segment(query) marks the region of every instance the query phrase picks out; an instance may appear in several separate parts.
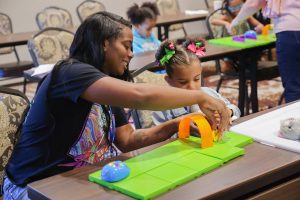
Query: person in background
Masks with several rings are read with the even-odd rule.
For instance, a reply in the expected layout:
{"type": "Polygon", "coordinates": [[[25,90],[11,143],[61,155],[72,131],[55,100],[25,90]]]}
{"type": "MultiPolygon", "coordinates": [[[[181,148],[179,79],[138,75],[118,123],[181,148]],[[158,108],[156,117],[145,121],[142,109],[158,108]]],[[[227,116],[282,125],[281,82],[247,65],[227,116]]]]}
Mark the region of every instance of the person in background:
{"type": "Polygon", "coordinates": [[[145,2],[139,7],[136,3],[127,10],[127,15],[133,25],[133,52],[134,54],[142,52],[154,50],[158,49],[160,42],[155,36],[152,32],[153,28],[156,24],[157,16],[159,13],[158,9],[155,3],[149,2],[145,2]]]}
{"type": "MultiPolygon", "coordinates": [[[[192,40],[188,39],[180,46],[171,40],[167,40],[162,43],[156,54],[156,59],[160,64],[160,65],[166,69],[166,73],[165,79],[168,84],[173,87],[191,90],[200,90],[209,95],[215,98],[223,101],[226,105],[227,111],[233,120],[240,117],[241,113],[238,107],[230,103],[229,101],[214,90],[210,88],[201,86],[202,69],[200,61],[198,56],[203,55],[205,48],[205,42],[201,39],[194,39],[192,40]]],[[[156,111],[152,113],[152,118],[155,125],[157,125],[184,115],[197,112],[202,112],[198,105],[189,106],[168,110],[160,111],[156,111]]],[[[218,113],[216,117],[218,118],[218,113]]]]}
{"type": "Polygon", "coordinates": [[[224,0],[223,2],[223,6],[222,6],[226,11],[221,14],[219,18],[212,19],[211,23],[218,26],[222,26],[221,32],[219,35],[220,37],[224,37],[232,35],[238,35],[243,34],[247,31],[250,30],[250,27],[254,27],[254,30],[259,33],[262,31],[263,25],[257,20],[252,16],[250,16],[246,19],[235,25],[232,31],[230,25],[230,24],[232,20],[236,17],[244,3],[243,0],[224,0]]]}
{"type": "Polygon", "coordinates": [[[284,89],[285,102],[289,102],[294,101],[300,99],[300,53],[299,55],[300,47],[300,0],[247,0],[238,14],[235,19],[231,22],[230,29],[232,29],[242,21],[250,16],[257,11],[262,8],[265,17],[273,18],[274,22],[274,30],[276,34],[276,47],[277,57],[279,68],[280,73],[284,89]]]}
{"type": "Polygon", "coordinates": [[[4,186],[4,200],[23,199],[28,199],[27,184],[78,167],[99,162],[117,155],[116,147],[123,152],[126,152],[166,140],[172,136],[177,131],[180,118],[167,122],[158,126],[147,129],[134,130],[127,120],[121,107],[141,109],[162,110],[198,104],[203,112],[210,120],[213,125],[218,125],[221,132],[227,129],[229,122],[229,116],[224,103],[211,97],[200,91],[194,91],[168,87],[162,87],[145,84],[137,84],[130,82],[131,78],[128,68],[128,64],[133,56],[132,49],[132,43],[133,37],[130,22],[117,15],[103,11],[90,16],[78,27],[71,45],[69,57],[57,63],[52,71],[41,84],[31,105],[24,123],[17,143],[5,169],[4,186]],[[213,113],[218,112],[221,118],[219,123],[213,113]]]}

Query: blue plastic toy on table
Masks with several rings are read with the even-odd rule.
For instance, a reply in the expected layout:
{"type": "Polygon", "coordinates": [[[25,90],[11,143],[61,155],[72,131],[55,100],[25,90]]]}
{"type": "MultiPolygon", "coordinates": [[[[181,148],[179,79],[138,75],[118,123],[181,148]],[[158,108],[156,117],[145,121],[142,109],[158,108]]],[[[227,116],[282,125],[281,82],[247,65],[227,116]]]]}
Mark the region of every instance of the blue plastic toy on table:
{"type": "Polygon", "coordinates": [[[130,170],[126,164],[124,162],[120,161],[114,161],[107,164],[102,168],[101,173],[101,179],[108,182],[114,182],[119,181],[129,176],[130,170]]]}
{"type": "Polygon", "coordinates": [[[244,34],[245,38],[248,39],[255,39],[256,41],[257,37],[257,33],[255,31],[249,30],[250,31],[246,31],[244,34]]]}

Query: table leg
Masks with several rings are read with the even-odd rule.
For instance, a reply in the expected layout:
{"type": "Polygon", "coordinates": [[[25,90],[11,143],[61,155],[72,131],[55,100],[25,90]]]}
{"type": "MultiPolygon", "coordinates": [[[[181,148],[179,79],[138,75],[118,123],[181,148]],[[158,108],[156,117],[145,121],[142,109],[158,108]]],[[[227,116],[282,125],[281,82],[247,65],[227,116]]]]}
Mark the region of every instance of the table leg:
{"type": "Polygon", "coordinates": [[[246,81],[245,68],[246,64],[244,58],[244,56],[240,56],[239,59],[239,91],[238,102],[238,106],[241,112],[241,116],[244,116],[245,101],[245,97],[246,91],[245,93],[246,85],[246,81]]]}
{"type": "Polygon", "coordinates": [[[161,42],[162,40],[162,27],[161,26],[157,26],[158,34],[158,38],[161,42]]]}
{"type": "Polygon", "coordinates": [[[257,68],[258,58],[258,54],[257,52],[253,52],[250,57],[251,57],[249,65],[250,69],[250,73],[251,87],[251,101],[252,113],[258,112],[258,103],[257,86],[257,68]]]}
{"type": "Polygon", "coordinates": [[[164,36],[163,40],[170,38],[169,37],[169,27],[171,26],[167,25],[164,25],[164,36]]]}

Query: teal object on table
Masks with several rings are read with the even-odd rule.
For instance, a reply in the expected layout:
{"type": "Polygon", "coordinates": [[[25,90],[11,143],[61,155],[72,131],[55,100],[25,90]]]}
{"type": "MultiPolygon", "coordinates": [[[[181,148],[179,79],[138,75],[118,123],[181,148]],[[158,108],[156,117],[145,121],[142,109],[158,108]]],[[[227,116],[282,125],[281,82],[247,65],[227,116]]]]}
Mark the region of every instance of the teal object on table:
{"type": "Polygon", "coordinates": [[[270,34],[266,36],[260,35],[258,35],[256,40],[252,39],[245,39],[245,41],[244,42],[234,41],[232,36],[228,37],[219,38],[213,39],[208,40],[208,43],[217,45],[233,47],[238,48],[248,48],[266,45],[267,44],[272,43],[276,41],[276,37],[275,34],[270,34]]]}
{"type": "Polygon", "coordinates": [[[251,137],[246,136],[232,132],[226,132],[222,141],[214,143],[214,146],[204,149],[200,148],[201,138],[191,136],[186,139],[179,139],[148,152],[124,161],[131,171],[128,177],[117,182],[108,182],[103,180],[100,175],[102,170],[99,170],[89,175],[88,180],[106,187],[120,192],[137,199],[151,199],[176,187],[192,180],[221,166],[228,161],[244,154],[245,152],[243,147],[253,142],[251,137]]]}

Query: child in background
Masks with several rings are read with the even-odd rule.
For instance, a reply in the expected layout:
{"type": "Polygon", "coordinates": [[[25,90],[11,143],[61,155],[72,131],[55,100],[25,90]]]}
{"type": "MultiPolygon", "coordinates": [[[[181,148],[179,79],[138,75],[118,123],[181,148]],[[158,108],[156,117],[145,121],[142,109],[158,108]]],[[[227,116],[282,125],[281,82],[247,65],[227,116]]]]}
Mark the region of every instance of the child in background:
{"type": "Polygon", "coordinates": [[[160,44],[160,42],[155,36],[152,32],[152,30],[156,23],[157,17],[159,13],[158,9],[155,3],[149,2],[145,2],[140,7],[136,4],[135,4],[128,9],[127,14],[127,15],[134,27],[133,28],[133,52],[134,54],[147,51],[156,50],[157,50],[160,44]]]}
{"type": "Polygon", "coordinates": [[[232,20],[237,16],[243,4],[243,0],[224,0],[222,8],[223,7],[226,11],[221,14],[219,18],[213,19],[211,20],[212,25],[218,26],[222,26],[222,29],[219,30],[220,33],[217,34],[217,37],[224,37],[232,35],[238,35],[243,34],[247,31],[251,29],[251,27],[254,27],[254,29],[257,33],[261,32],[263,28],[263,24],[262,24],[252,16],[250,16],[247,20],[243,21],[236,26],[235,26],[233,30],[232,31],[230,25],[232,20]]]}
{"type": "MultiPolygon", "coordinates": [[[[241,113],[238,107],[230,103],[229,101],[214,90],[206,87],[201,87],[201,78],[202,68],[200,64],[199,57],[203,55],[205,50],[204,41],[200,39],[195,40],[186,40],[181,46],[177,45],[174,41],[168,40],[162,43],[159,49],[156,54],[156,60],[159,61],[160,65],[166,69],[166,73],[165,80],[170,86],[184,89],[193,90],[201,90],[211,96],[218,99],[222,100],[226,105],[228,111],[233,120],[239,118],[241,113]]],[[[198,105],[193,105],[191,106],[183,107],[170,110],[159,111],[153,112],[152,116],[155,126],[169,120],[176,118],[180,116],[195,112],[201,112],[201,111],[198,105]]]]}

